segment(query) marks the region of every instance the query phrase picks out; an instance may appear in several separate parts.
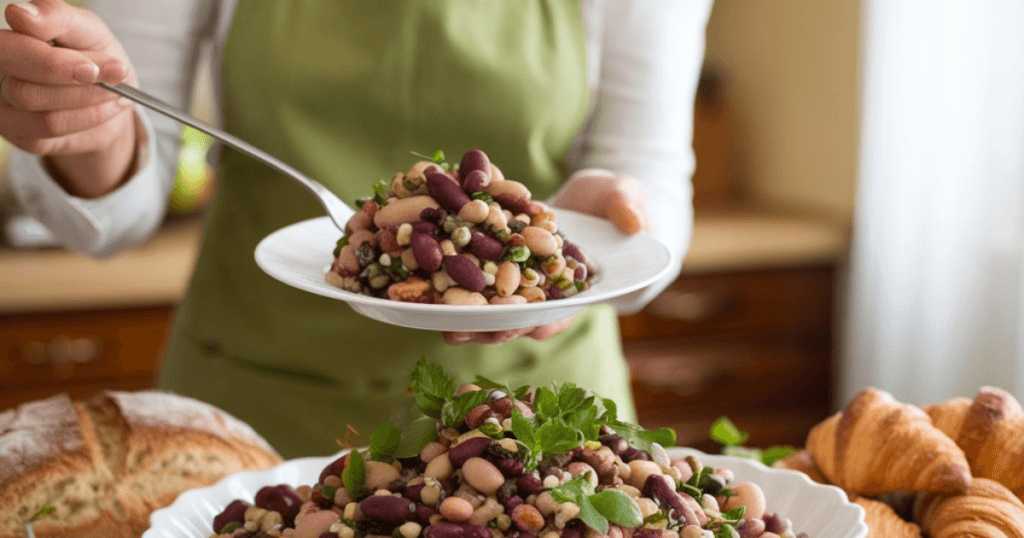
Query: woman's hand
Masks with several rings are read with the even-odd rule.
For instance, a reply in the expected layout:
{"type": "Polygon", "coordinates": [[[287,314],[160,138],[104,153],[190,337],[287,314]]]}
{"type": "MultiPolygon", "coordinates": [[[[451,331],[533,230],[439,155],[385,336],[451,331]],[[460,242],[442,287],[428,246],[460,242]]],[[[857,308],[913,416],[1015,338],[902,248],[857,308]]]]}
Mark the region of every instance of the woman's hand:
{"type": "Polygon", "coordinates": [[[103,21],[90,11],[70,6],[59,0],[36,0],[7,5],[5,18],[13,31],[0,32],[0,135],[24,151],[45,157],[50,174],[71,194],[89,198],[101,196],[117,187],[128,175],[136,154],[137,140],[134,115],[129,101],[93,84],[99,82],[135,84],[135,78],[125,52],[103,21]]]}
{"type": "MultiPolygon", "coordinates": [[[[624,233],[632,234],[651,230],[640,182],[629,177],[619,176],[605,170],[589,169],[574,173],[553,201],[554,206],[591,214],[609,220],[624,233]]],[[[548,325],[510,331],[482,332],[444,332],[445,341],[452,346],[470,343],[496,344],[527,336],[537,340],[544,340],[560,333],[568,328],[574,320],[570,317],[548,325]]]]}

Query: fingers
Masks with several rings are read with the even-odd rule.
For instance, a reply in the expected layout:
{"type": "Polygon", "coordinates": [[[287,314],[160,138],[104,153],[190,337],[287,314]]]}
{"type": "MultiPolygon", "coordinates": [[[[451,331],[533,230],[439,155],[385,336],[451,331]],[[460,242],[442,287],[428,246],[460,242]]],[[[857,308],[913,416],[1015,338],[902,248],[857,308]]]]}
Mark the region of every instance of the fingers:
{"type": "Polygon", "coordinates": [[[73,7],[60,0],[35,0],[30,2],[18,2],[8,6],[5,13],[8,23],[13,30],[46,43],[51,42],[60,47],[81,50],[103,50],[115,40],[104,22],[91,11],[73,7]]]}
{"type": "Polygon", "coordinates": [[[569,328],[574,320],[574,316],[549,324],[538,327],[529,333],[528,336],[536,340],[545,340],[559,334],[569,328]]]}
{"type": "Polygon", "coordinates": [[[113,100],[89,107],[75,109],[40,112],[32,112],[14,109],[8,105],[0,104],[0,130],[6,137],[25,140],[58,138],[88,130],[103,124],[129,109],[131,103],[123,104],[122,100],[113,100]]]}
{"type": "Polygon", "coordinates": [[[26,152],[38,155],[49,155],[53,156],[82,154],[107,149],[115,139],[123,136],[126,128],[125,124],[133,120],[133,116],[126,115],[116,117],[96,127],[73,134],[60,137],[44,139],[34,139],[8,138],[9,142],[26,152]]]}
{"type": "Polygon", "coordinates": [[[649,230],[649,224],[644,200],[630,192],[628,188],[617,188],[611,192],[606,200],[605,211],[607,218],[618,228],[626,234],[635,234],[645,230],[649,230]]]}
{"type": "Polygon", "coordinates": [[[58,86],[38,84],[7,76],[0,84],[0,94],[5,102],[15,109],[25,111],[34,112],[51,110],[84,108],[123,98],[116,94],[97,86],[58,86]]]}

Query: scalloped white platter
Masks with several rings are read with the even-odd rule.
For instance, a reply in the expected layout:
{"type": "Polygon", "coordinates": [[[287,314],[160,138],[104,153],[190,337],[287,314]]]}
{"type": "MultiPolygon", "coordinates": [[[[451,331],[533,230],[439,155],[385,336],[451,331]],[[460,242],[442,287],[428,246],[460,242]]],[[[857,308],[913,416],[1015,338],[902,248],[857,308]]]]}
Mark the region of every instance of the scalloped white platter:
{"type": "MultiPolygon", "coordinates": [[[[869,533],[862,508],[848,501],[846,494],[840,488],[813,483],[805,474],[789,470],[770,468],[751,460],[728,456],[705,454],[696,450],[684,448],[672,448],[667,450],[671,457],[677,458],[692,454],[697,455],[705,465],[730,468],[734,473],[737,481],[749,481],[758,484],[764,492],[767,502],[767,510],[792,520],[795,533],[805,533],[810,538],[865,538],[869,533]]],[[[242,472],[226,477],[214,485],[184,492],[169,506],[152,513],[149,528],[141,538],[207,538],[213,534],[212,521],[232,500],[239,499],[252,502],[257,491],[264,486],[283,484],[294,486],[315,483],[324,467],[339,456],[303,458],[288,461],[274,468],[263,471],[242,472]]]]}
{"type": "Polygon", "coordinates": [[[343,301],[359,314],[389,324],[412,328],[439,331],[473,332],[511,330],[542,325],[567,318],[592,305],[611,302],[643,289],[669,274],[671,270],[671,256],[667,247],[652,236],[644,233],[628,236],[618,231],[609,221],[569,210],[555,208],[556,220],[568,239],[579,247],[597,266],[597,281],[588,289],[569,298],[522,305],[497,305],[475,306],[422,304],[393,301],[350,292],[326,283],[324,278],[332,262],[332,252],[342,232],[326,216],[293,224],[272,233],[260,242],[255,251],[255,261],[264,272],[282,283],[315,294],[343,301]]]}

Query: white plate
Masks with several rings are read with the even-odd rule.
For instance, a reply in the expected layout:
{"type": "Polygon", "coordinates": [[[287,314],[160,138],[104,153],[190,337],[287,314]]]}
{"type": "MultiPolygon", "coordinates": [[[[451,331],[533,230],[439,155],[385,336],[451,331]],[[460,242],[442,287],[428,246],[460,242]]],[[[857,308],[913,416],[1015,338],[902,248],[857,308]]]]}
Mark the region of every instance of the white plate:
{"type": "Polygon", "coordinates": [[[372,319],[399,326],[438,331],[491,331],[516,329],[546,324],[566,318],[592,305],[608,302],[650,285],[670,272],[670,253],[664,245],[648,234],[625,236],[606,220],[559,208],[555,213],[559,226],[569,240],[578,246],[598,267],[598,280],[590,289],[566,299],[521,305],[462,306],[408,303],[387,300],[349,292],[326,283],[324,277],[332,262],[332,251],[342,234],[326,216],[297,223],[270,234],[258,244],[254,255],[257,265],[272,277],[290,286],[319,295],[344,301],[357,312],[372,319]]]}
{"type": "MultiPolygon", "coordinates": [[[[766,467],[758,462],[735,457],[705,454],[695,450],[683,448],[672,448],[667,450],[671,457],[678,458],[690,454],[696,454],[705,465],[732,469],[737,481],[750,481],[759,485],[765,493],[768,512],[774,512],[792,520],[795,533],[806,533],[809,538],[865,538],[869,532],[862,507],[848,501],[845,493],[840,488],[813,483],[805,474],[794,471],[766,467]]],[[[238,473],[225,478],[215,485],[185,492],[171,505],[153,513],[150,519],[150,529],[145,532],[142,538],[206,538],[213,534],[212,521],[228,503],[236,499],[252,502],[258,490],[267,485],[287,484],[293,486],[316,483],[324,466],[336,459],[338,455],[329,457],[307,458],[291,460],[269,470],[238,473]]]]}

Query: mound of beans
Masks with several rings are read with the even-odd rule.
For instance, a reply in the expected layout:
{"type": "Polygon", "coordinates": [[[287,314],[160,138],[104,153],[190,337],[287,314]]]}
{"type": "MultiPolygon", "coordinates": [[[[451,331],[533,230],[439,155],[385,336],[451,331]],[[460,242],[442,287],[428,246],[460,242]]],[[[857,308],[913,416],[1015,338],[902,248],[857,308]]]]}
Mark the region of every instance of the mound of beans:
{"type": "Polygon", "coordinates": [[[542,203],[532,199],[531,191],[521,183],[506,178],[482,150],[467,151],[459,164],[449,169],[431,161],[416,162],[407,173],[397,173],[388,185],[378,185],[376,197],[359,200],[360,210],[350,219],[335,251],[335,260],[325,278],[330,284],[352,292],[406,302],[464,305],[523,304],[565,298],[587,289],[595,278],[596,268],[583,252],[560,233],[553,211],[542,203]]]}
{"type": "MultiPolygon", "coordinates": [[[[524,463],[525,451],[510,432],[509,419],[516,408],[528,417],[534,415],[529,397],[520,402],[499,390],[489,391],[486,402],[470,411],[459,429],[441,429],[437,440],[424,445],[417,456],[388,463],[370,460],[364,462],[364,488],[357,496],[347,491],[342,476],[348,466],[348,453],[324,467],[316,484],[294,488],[282,485],[265,487],[258,492],[253,505],[236,499],[214,519],[215,538],[717,538],[807,538],[794,532],[790,520],[767,511],[764,493],[756,483],[736,482],[730,469],[705,467],[695,455],[675,460],[656,444],[650,452],[634,446],[605,426],[597,442],[589,442],[567,453],[545,457],[534,470],[527,471],[524,463]],[[606,535],[584,525],[579,516],[582,509],[573,502],[558,502],[549,491],[581,475],[599,491],[617,489],[634,502],[645,522],[637,529],[611,524],[606,535]],[[725,522],[725,513],[743,507],[741,519],[725,522]],[[500,432],[481,426],[500,424],[500,432]]],[[[475,385],[463,385],[458,392],[482,390],[475,385]]]]}

